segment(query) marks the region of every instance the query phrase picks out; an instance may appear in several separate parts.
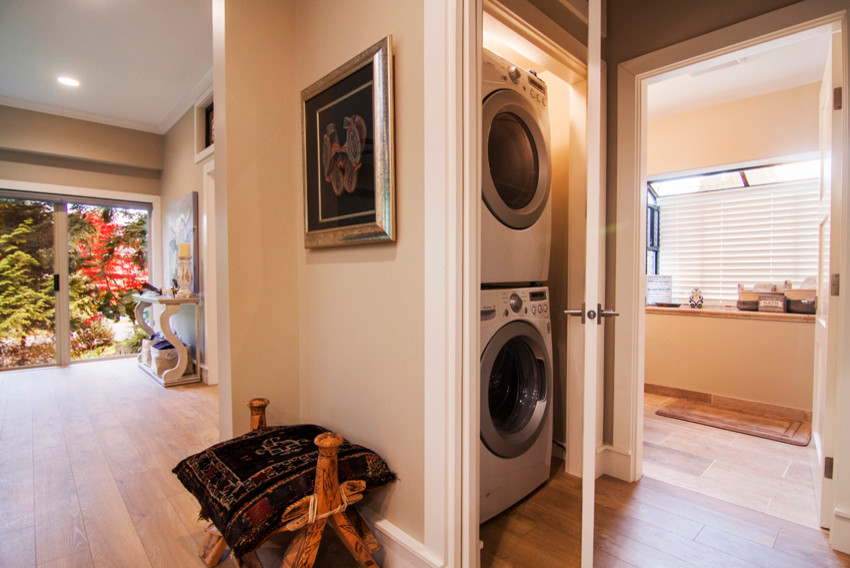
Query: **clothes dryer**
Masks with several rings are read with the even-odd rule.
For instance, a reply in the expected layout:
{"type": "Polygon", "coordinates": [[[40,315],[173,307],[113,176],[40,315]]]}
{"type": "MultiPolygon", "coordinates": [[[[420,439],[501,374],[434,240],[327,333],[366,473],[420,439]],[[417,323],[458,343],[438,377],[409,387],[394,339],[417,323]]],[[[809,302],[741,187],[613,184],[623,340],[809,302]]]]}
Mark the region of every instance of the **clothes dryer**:
{"type": "Polygon", "coordinates": [[[551,174],[547,88],[544,82],[530,72],[522,69],[486,48],[483,55],[482,80],[483,105],[482,117],[481,284],[513,285],[546,282],[548,278],[552,228],[550,196],[551,174]]]}
{"type": "Polygon", "coordinates": [[[553,377],[551,328],[549,314],[548,287],[511,289],[486,289],[481,292],[481,351],[480,466],[480,521],[485,521],[503,511],[529,494],[548,479],[552,452],[552,399],[553,377]]]}

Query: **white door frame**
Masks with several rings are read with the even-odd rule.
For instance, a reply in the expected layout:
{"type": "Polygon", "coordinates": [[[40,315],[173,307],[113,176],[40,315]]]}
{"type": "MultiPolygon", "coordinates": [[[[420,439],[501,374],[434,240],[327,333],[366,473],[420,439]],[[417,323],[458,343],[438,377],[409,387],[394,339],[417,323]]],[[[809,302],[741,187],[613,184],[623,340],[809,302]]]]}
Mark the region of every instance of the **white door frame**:
{"type": "Polygon", "coordinates": [[[482,41],[482,0],[437,0],[424,2],[424,90],[425,188],[425,260],[424,380],[425,448],[424,550],[416,550],[418,558],[433,566],[478,567],[478,456],[477,405],[470,414],[464,411],[478,376],[479,226],[478,189],[480,185],[480,161],[467,158],[478,154],[479,134],[472,127],[480,123],[480,53],[482,41]]]}
{"type": "Polygon", "coordinates": [[[200,291],[203,299],[204,321],[204,353],[202,378],[208,385],[217,385],[219,381],[218,376],[218,365],[217,357],[209,355],[218,353],[217,302],[216,271],[216,233],[215,182],[215,163],[213,159],[203,164],[203,211],[201,223],[201,231],[202,287],[200,291]]]}
{"type": "MultiPolygon", "coordinates": [[[[638,480],[642,474],[645,299],[645,225],[646,193],[640,189],[646,187],[647,105],[647,85],[675,75],[680,70],[718,57],[752,47],[767,41],[830,23],[836,23],[847,31],[846,1],[840,0],[805,0],[796,4],[622,63],[618,68],[617,185],[616,303],[621,315],[615,334],[615,352],[613,426],[613,448],[630,458],[626,481],[638,480]]],[[[850,458],[850,442],[844,448],[836,447],[836,518],[845,525],[846,533],[850,535],[850,472],[838,466],[850,458]]],[[[850,409],[850,386],[841,384],[850,372],[850,349],[844,348],[837,375],[839,379],[837,404],[840,409],[850,409]]],[[[847,163],[848,113],[844,113],[844,162],[847,163]]],[[[843,74],[848,77],[848,46],[845,38],[843,74]]],[[[844,251],[838,272],[846,273],[848,251],[844,251]]],[[[844,199],[844,218],[848,219],[848,199],[844,199]]],[[[847,188],[848,170],[844,168],[843,188],[847,188]]],[[[838,411],[837,415],[849,421],[848,412],[838,411]]],[[[845,346],[850,336],[845,333],[840,345],[845,346]]],[[[849,94],[845,90],[843,98],[846,109],[849,94]]],[[[833,528],[833,544],[836,548],[836,532],[833,528]]],[[[838,301],[848,305],[843,294],[838,301]]],[[[839,431],[848,424],[838,424],[839,431]]]]}

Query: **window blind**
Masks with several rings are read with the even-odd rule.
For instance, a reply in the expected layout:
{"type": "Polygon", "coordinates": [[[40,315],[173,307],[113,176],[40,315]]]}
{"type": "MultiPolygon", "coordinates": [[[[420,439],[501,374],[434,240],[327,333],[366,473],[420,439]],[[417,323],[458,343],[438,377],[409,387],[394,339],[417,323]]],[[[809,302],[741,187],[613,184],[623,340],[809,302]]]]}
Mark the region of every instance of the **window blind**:
{"type": "Polygon", "coordinates": [[[818,212],[819,184],[817,178],[786,183],[726,190],[659,197],[658,204],[661,210],[659,274],[672,276],[672,295],[675,302],[687,303],[692,288],[699,288],[707,304],[736,303],[738,283],[750,287],[757,282],[781,283],[789,279],[794,287],[799,287],[805,277],[818,274],[818,212]]]}

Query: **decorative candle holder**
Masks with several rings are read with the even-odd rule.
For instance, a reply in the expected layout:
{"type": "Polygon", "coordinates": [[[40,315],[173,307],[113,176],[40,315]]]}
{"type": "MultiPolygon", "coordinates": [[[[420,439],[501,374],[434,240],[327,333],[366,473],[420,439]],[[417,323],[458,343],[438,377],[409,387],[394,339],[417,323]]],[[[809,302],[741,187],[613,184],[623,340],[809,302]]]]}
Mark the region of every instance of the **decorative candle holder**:
{"type": "Polygon", "coordinates": [[[193,283],[191,256],[178,256],[177,277],[179,288],[175,296],[177,298],[190,298],[194,296],[191,290],[192,281],[193,283]]]}

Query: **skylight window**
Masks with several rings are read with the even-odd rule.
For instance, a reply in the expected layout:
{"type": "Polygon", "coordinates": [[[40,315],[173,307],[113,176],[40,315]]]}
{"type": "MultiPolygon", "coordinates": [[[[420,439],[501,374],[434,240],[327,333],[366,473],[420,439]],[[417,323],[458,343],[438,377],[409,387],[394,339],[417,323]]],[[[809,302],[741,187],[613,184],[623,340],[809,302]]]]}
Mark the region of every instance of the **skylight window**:
{"type": "Polygon", "coordinates": [[[820,160],[803,161],[749,168],[662,180],[650,181],[648,184],[656,196],[661,197],[711,191],[732,189],[798,181],[819,178],[820,160]]]}
{"type": "Polygon", "coordinates": [[[667,180],[650,182],[650,185],[658,197],[664,196],[677,195],[725,189],[730,189],[744,187],[745,184],[739,172],[722,172],[720,173],[687,177],[667,180]]]}
{"type": "Polygon", "coordinates": [[[749,186],[780,183],[816,178],[819,176],[820,164],[820,160],[810,160],[808,161],[789,163],[743,170],[749,186]]]}

